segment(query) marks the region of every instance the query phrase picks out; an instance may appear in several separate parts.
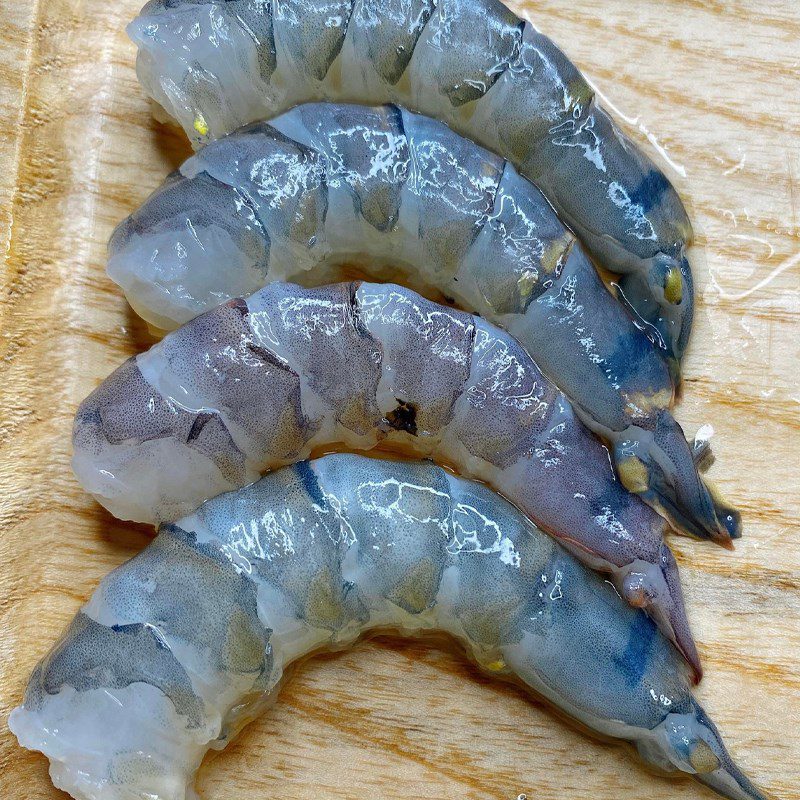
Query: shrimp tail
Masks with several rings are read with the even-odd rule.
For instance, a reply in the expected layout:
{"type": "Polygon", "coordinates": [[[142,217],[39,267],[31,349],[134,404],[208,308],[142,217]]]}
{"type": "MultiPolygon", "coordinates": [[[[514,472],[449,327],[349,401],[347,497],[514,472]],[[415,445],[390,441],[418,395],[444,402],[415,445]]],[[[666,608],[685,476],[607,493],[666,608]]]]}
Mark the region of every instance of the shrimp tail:
{"type": "Polygon", "coordinates": [[[653,431],[631,426],[617,439],[614,449],[614,460],[619,477],[625,487],[636,494],[665,517],[676,530],[701,539],[709,539],[731,550],[733,540],[741,537],[741,514],[722,498],[714,487],[700,476],[699,469],[705,466],[708,456],[707,448],[694,448],[687,442],[680,426],[667,409],[657,412],[653,431]]]}
{"type": "Polygon", "coordinates": [[[694,684],[699,683],[702,678],[703,670],[698,651],[692,633],[686,609],[677,563],[671,550],[666,544],[662,544],[659,559],[662,575],[667,587],[668,594],[662,601],[668,617],[668,623],[673,632],[673,640],[676,646],[692,669],[694,684]]]}
{"type": "Polygon", "coordinates": [[[657,565],[637,561],[627,567],[619,587],[624,598],[633,606],[642,608],[668,636],[691,668],[693,681],[696,685],[702,679],[703,669],[687,615],[678,569],[674,556],[666,544],[661,544],[657,565]]]}
{"type": "Polygon", "coordinates": [[[639,743],[638,747],[643,758],[661,769],[672,771],[676,769],[692,775],[695,779],[709,787],[723,797],[733,800],[775,800],[774,796],[758,788],[736,764],[728,752],[717,728],[697,701],[691,698],[689,714],[670,714],[652,733],[652,737],[639,743]]]}
{"type": "Polygon", "coordinates": [[[697,780],[706,785],[722,796],[735,800],[775,800],[774,796],[759,789],[738,767],[728,756],[728,763],[712,773],[705,775],[698,775],[697,780]]]}
{"type": "Polygon", "coordinates": [[[637,271],[622,275],[617,283],[618,296],[644,327],[645,333],[667,362],[675,387],[679,386],[681,381],[680,363],[687,347],[694,315],[694,283],[690,265],[685,256],[675,256],[662,253],[652,259],[649,271],[637,271]]]}

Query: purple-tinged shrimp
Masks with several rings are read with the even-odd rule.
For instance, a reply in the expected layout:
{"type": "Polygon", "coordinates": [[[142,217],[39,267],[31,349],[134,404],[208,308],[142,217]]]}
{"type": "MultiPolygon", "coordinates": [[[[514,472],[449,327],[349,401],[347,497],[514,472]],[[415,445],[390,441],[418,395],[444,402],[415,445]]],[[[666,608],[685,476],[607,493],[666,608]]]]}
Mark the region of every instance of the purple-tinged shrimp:
{"type": "Polygon", "coordinates": [[[174,521],[214,495],[249,484],[267,470],[307,457],[314,449],[340,444],[353,449],[369,450],[384,440],[455,466],[465,476],[484,480],[590,565],[610,574],[621,594],[632,604],[646,609],[692,665],[698,679],[701,669],[686,617],[676,562],[663,540],[665,521],[617,480],[606,449],[577,418],[567,398],[542,375],[530,357],[512,337],[478,317],[443,307],[399,286],[351,283],[312,289],[276,282],[246,299],[235,299],[199,316],[117,370],[80,405],[75,421],[73,466],[81,484],[117,517],[147,522],[174,521]]]}
{"type": "Polygon", "coordinates": [[[610,443],[622,482],[670,520],[677,529],[727,544],[740,533],[740,516],[701,479],[682,430],[669,411],[674,392],[669,369],[625,311],[608,292],[574,237],[560,222],[548,203],[509,163],[453,133],[446,125],[396,108],[316,104],[298,108],[267,124],[256,124],[205,147],[116,230],[111,242],[109,273],[124,288],[132,306],[157,327],[171,329],[228,298],[250,294],[276,278],[314,285],[329,282],[332,265],[357,264],[373,277],[384,279],[400,268],[417,289],[432,286],[464,307],[511,331],[546,373],[569,397],[586,424],[610,443]]]}

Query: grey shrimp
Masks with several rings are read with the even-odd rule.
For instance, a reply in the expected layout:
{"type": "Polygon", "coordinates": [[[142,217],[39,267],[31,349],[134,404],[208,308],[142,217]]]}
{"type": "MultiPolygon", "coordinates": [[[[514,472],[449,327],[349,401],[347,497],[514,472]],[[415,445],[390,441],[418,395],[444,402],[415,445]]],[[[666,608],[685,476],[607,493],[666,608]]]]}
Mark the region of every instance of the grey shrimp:
{"type": "Polygon", "coordinates": [[[151,0],[127,30],[139,49],[137,71],[146,91],[178,121],[196,144],[222,136],[245,124],[270,118],[299,103],[320,100],[374,104],[393,102],[443,121],[467,137],[504,156],[540,188],[597,261],[621,276],[622,297],[642,320],[650,336],[676,372],[690,334],[694,306],[692,273],[685,254],[693,233],[681,200],[667,178],[620,130],[596,101],[594,92],[577,69],[552,42],[495,0],[151,0]]]}
{"type": "Polygon", "coordinates": [[[610,294],[572,234],[562,225],[544,197],[507,162],[455,134],[442,123],[392,107],[315,104],[300,107],[267,124],[256,124],[208,145],[181,167],[143,206],[119,226],[110,243],[109,275],[123,287],[133,307],[152,324],[169,330],[228,298],[248,295],[276,278],[314,285],[327,282],[336,264],[358,265],[372,277],[383,279],[401,269],[415,288],[431,287],[513,333],[545,373],[568,395],[589,426],[611,444],[621,480],[681,530],[728,545],[740,532],[740,516],[700,478],[690,447],[669,409],[675,391],[668,367],[610,294]]]}
{"type": "Polygon", "coordinates": [[[290,662],[323,648],[342,649],[369,630],[394,629],[406,635],[439,630],[453,636],[484,670],[502,679],[515,679],[597,733],[635,744],[643,760],[663,771],[690,775],[731,800],[767,800],[731,760],[716,728],[690,692],[686,668],[647,616],[623,603],[611,587],[486,487],[459,479],[430,463],[381,461],[353,455],[333,455],[278,470],[249,487],[210,500],[195,513],[162,528],[154,542],[139,555],[107,576],[30,679],[23,705],[11,713],[9,725],[23,746],[41,751],[50,759],[53,782],[80,800],[180,800],[190,797],[195,774],[206,751],[222,748],[275,698],[283,671],[290,662]]]}
{"type": "Polygon", "coordinates": [[[248,484],[270,469],[308,457],[316,449],[336,445],[365,451],[385,442],[454,466],[465,476],[487,481],[548,532],[566,542],[587,564],[609,573],[624,598],[649,612],[690,662],[699,680],[701,669],[684,608],[677,566],[663,539],[666,522],[617,480],[604,447],[580,422],[566,397],[548,381],[518,342],[483,319],[436,304],[400,286],[352,283],[309,289],[276,281],[247,299],[232,300],[192,320],[143,354],[126,362],[82,403],[75,418],[73,467],[82,485],[117,517],[148,522],[173,521],[217,494],[248,484]]]}

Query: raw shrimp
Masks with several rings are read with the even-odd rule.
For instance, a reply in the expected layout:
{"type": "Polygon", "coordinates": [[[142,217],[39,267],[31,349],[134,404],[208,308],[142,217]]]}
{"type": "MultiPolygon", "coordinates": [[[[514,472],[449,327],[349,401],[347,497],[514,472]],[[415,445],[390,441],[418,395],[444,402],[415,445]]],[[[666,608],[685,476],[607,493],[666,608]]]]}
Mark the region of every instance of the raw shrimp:
{"type": "Polygon", "coordinates": [[[627,607],[610,587],[487,487],[456,478],[430,463],[392,462],[340,454],[283,468],[244,489],[212,499],[191,515],[163,528],[148,549],[106,577],[59,642],[33,672],[22,706],[11,713],[9,725],[23,746],[42,751],[50,760],[53,783],[82,800],[185,800],[202,758],[210,748],[221,749],[274,699],[286,665],[321,648],[343,648],[367,631],[390,628],[407,635],[439,630],[454,637],[486,672],[522,683],[595,732],[636,744],[644,760],[660,769],[689,774],[733,800],[764,800],[764,796],[734,765],[715,727],[690,693],[685,667],[643,612],[627,607]]]}
{"type": "Polygon", "coordinates": [[[605,448],[579,421],[567,399],[541,373],[517,341],[480,318],[441,306],[399,286],[352,283],[309,289],[276,281],[245,300],[232,300],[192,320],[146,352],[126,362],[81,404],[75,419],[73,467],[82,485],[117,517],[148,522],[173,521],[215,495],[250,483],[266,470],[305,458],[315,449],[340,444],[352,449],[369,450],[384,440],[455,466],[466,476],[485,480],[546,530],[564,541],[588,564],[610,573],[621,594],[636,606],[645,607],[700,675],[699,659],[688,627],[675,559],[663,541],[665,521],[617,481],[605,448]]]}
{"type": "Polygon", "coordinates": [[[355,262],[374,277],[386,278],[400,265],[418,289],[430,286],[511,331],[548,376],[569,396],[587,424],[613,446],[622,482],[669,519],[677,529],[726,543],[740,532],[740,516],[701,480],[682,430],[668,410],[674,393],[669,369],[619,304],[614,301],[572,235],[566,230],[541,194],[507,162],[453,133],[445,124],[392,107],[313,104],[295,109],[268,124],[257,124],[206,146],[115,231],[110,247],[109,273],[124,289],[133,307],[155,326],[170,330],[225,299],[251,294],[270,280],[288,279],[317,284],[329,281],[333,265],[355,262]]]}
{"type": "Polygon", "coordinates": [[[139,49],[137,72],[146,90],[183,127],[195,144],[225,135],[244,124],[266,119],[304,101],[327,100],[373,104],[394,102],[445,122],[469,138],[504,156],[540,188],[598,261],[621,276],[621,293],[676,372],[690,334],[694,305],[692,273],[685,252],[692,239],[691,225],[678,195],[664,174],[624,135],[596,101],[594,92],[577,69],[550,40],[495,0],[226,0],[151,0],[127,30],[139,49]]]}

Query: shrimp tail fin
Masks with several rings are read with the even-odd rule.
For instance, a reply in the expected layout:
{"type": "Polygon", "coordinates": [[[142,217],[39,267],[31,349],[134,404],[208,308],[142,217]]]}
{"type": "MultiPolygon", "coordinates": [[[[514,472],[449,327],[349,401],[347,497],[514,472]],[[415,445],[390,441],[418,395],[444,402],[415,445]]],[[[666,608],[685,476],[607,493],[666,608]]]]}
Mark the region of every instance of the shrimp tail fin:
{"type": "Polygon", "coordinates": [[[696,644],[692,635],[685,605],[677,563],[673,554],[666,544],[662,544],[660,555],[660,565],[662,574],[668,590],[668,603],[666,607],[669,623],[673,631],[675,644],[691,668],[695,685],[702,679],[703,670],[696,644]]]}
{"type": "Polygon", "coordinates": [[[623,485],[665,516],[675,529],[701,539],[709,539],[731,550],[733,540],[741,537],[741,514],[722,498],[713,486],[701,477],[699,470],[707,462],[708,450],[705,446],[696,451],[686,440],[683,431],[667,409],[662,409],[657,414],[653,431],[630,426],[615,443],[614,458],[618,474],[623,485]]]}
{"type": "Polygon", "coordinates": [[[692,698],[686,713],[671,713],[645,738],[639,741],[638,748],[643,759],[661,770],[688,774],[729,800],[777,800],[773,796],[758,788],[734,762],[727,749],[717,728],[697,701],[692,698]]]}
{"type": "Polygon", "coordinates": [[[707,756],[707,761],[699,754],[694,757],[697,780],[708,786],[722,796],[734,800],[777,800],[774,796],[758,788],[737,765],[729,754],[716,727],[699,704],[693,700],[695,717],[709,734],[707,743],[714,757],[707,756]],[[718,765],[709,771],[700,771],[705,768],[714,767],[715,758],[718,765]]]}
{"type": "Polygon", "coordinates": [[[620,587],[623,598],[632,605],[643,609],[656,623],[662,632],[669,638],[691,668],[693,681],[696,685],[701,680],[703,672],[699,654],[692,634],[686,610],[677,564],[671,551],[666,544],[662,544],[657,565],[641,562],[635,562],[629,565],[620,587]]]}
{"type": "Polygon", "coordinates": [[[706,785],[722,796],[734,800],[778,800],[774,796],[761,790],[753,784],[747,776],[731,761],[729,765],[722,767],[714,772],[706,775],[698,775],[697,780],[706,785]]]}

